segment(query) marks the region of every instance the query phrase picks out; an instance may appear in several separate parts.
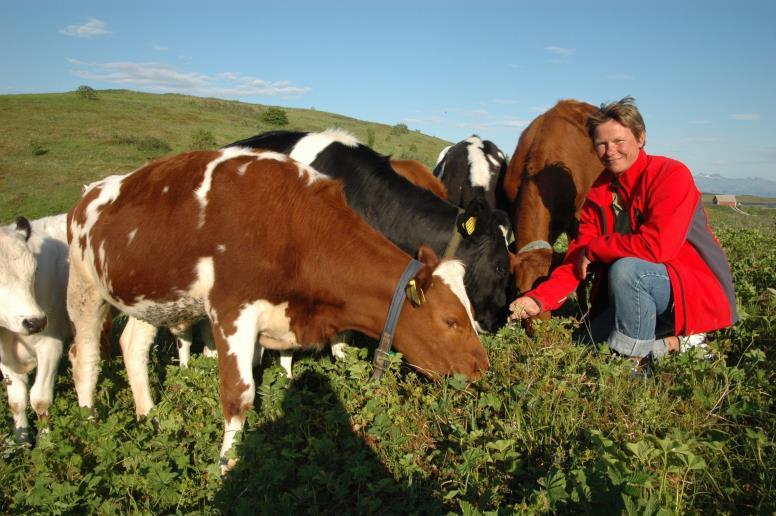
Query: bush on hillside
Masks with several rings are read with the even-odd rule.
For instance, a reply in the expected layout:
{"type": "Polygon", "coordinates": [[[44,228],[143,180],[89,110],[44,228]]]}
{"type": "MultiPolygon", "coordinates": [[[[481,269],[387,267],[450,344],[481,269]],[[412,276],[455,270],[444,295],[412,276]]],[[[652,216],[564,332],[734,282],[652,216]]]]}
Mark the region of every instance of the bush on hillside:
{"type": "Polygon", "coordinates": [[[32,140],[29,145],[31,151],[34,156],[38,156],[46,154],[48,151],[42,144],[42,143],[37,140],[32,140]]]}
{"type": "Polygon", "coordinates": [[[409,129],[407,125],[403,123],[399,123],[399,124],[394,125],[391,130],[391,134],[396,135],[408,134],[409,133],[409,129]]]}
{"type": "Polygon", "coordinates": [[[96,91],[91,87],[87,85],[82,85],[77,88],[76,92],[79,97],[83,99],[90,100],[96,100],[98,99],[96,91]]]}
{"type": "Polygon", "coordinates": [[[265,123],[270,125],[279,127],[288,125],[288,120],[286,112],[283,109],[271,107],[264,111],[261,116],[260,120],[265,123]]]}
{"type": "Polygon", "coordinates": [[[217,147],[217,144],[214,136],[211,132],[206,130],[200,129],[195,132],[192,136],[191,148],[197,150],[202,150],[211,149],[217,147]]]}

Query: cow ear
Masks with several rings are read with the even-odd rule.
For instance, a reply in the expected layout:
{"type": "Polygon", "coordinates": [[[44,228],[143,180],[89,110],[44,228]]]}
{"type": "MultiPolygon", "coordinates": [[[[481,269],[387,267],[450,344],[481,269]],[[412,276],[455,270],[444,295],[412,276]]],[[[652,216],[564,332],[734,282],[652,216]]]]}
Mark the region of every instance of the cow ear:
{"type": "Polygon", "coordinates": [[[470,202],[466,206],[463,213],[459,214],[457,221],[457,227],[459,231],[464,238],[469,237],[479,230],[481,232],[487,218],[489,207],[483,196],[474,196],[470,202]]]}
{"type": "Polygon", "coordinates": [[[414,279],[416,287],[422,290],[426,289],[430,286],[433,272],[439,264],[440,260],[434,250],[425,245],[421,245],[417,253],[417,260],[424,264],[415,276],[414,279]]]}
{"type": "Polygon", "coordinates": [[[504,211],[498,210],[493,210],[492,224],[503,234],[508,248],[515,243],[515,237],[509,217],[504,211]]]}
{"type": "Polygon", "coordinates": [[[20,233],[24,236],[26,242],[29,238],[31,233],[31,227],[30,223],[28,219],[22,216],[21,216],[16,219],[16,231],[20,233]]]}

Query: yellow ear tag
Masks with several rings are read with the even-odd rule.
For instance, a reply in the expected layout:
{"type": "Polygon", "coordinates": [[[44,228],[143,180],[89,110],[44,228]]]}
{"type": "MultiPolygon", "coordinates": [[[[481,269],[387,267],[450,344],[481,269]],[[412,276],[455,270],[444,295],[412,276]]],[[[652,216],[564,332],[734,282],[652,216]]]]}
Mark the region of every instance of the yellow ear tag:
{"type": "Polygon", "coordinates": [[[406,291],[407,296],[411,303],[416,307],[422,305],[425,301],[425,297],[422,289],[417,287],[416,281],[414,279],[409,281],[406,291]]]}
{"type": "Polygon", "coordinates": [[[477,220],[476,217],[472,216],[465,222],[463,226],[467,234],[468,235],[472,235],[475,229],[477,220]]]}

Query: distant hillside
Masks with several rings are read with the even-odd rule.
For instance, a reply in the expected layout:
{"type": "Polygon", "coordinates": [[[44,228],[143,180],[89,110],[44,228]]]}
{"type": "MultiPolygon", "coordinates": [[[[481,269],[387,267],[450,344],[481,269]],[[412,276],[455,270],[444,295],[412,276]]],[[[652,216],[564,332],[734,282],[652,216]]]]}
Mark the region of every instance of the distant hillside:
{"type": "Polygon", "coordinates": [[[315,131],[337,126],[352,133],[363,143],[369,145],[379,152],[403,159],[416,158],[432,168],[440,150],[451,143],[413,130],[402,124],[392,126],[368,122],[312,109],[282,108],[289,123],[280,127],[263,120],[278,120],[266,115],[271,106],[171,94],[150,94],[124,90],[99,90],[88,95],[72,92],[48,94],[0,95],[0,224],[22,215],[32,218],[67,211],[79,196],[83,185],[112,174],[126,174],[150,160],[168,154],[200,148],[213,148],[269,130],[280,129],[315,131]]]}
{"type": "Polygon", "coordinates": [[[705,193],[718,194],[749,195],[761,197],[776,197],[776,181],[773,181],[758,177],[742,178],[727,178],[717,174],[699,174],[694,176],[695,181],[700,191],[705,193]]]}

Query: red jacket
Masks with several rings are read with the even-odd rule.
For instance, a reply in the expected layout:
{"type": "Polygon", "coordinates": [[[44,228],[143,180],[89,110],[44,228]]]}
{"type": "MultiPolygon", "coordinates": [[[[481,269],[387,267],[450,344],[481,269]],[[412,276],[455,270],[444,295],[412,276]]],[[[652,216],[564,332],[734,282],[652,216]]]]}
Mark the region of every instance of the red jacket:
{"type": "Polygon", "coordinates": [[[659,156],[649,156],[642,150],[631,168],[618,178],[623,187],[626,207],[629,211],[632,234],[625,235],[613,232],[611,183],[615,175],[605,170],[589,190],[581,213],[578,236],[570,243],[563,264],[556,268],[545,282],[526,294],[536,300],[543,310],[553,310],[561,306],[582,280],[575,272],[574,265],[583,251],[592,262],[608,264],[625,257],[636,257],[655,263],[665,263],[670,278],[675,308],[675,330],[677,335],[687,335],[719,329],[735,323],[738,319],[730,269],[725,253],[709,227],[701,196],[688,169],[680,162],[659,156]]]}

